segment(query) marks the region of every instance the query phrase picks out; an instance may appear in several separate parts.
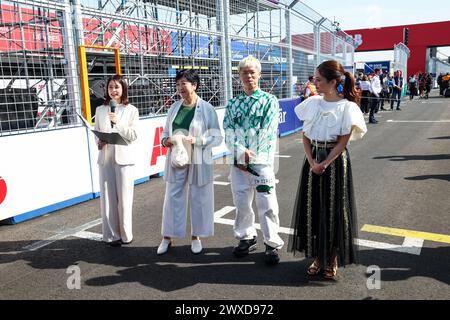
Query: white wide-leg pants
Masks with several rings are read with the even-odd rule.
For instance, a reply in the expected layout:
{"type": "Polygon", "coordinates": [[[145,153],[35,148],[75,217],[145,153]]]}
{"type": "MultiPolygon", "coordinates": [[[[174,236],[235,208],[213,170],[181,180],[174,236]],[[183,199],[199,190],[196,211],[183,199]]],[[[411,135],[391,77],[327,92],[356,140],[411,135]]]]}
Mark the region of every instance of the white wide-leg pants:
{"type": "Polygon", "coordinates": [[[253,175],[234,166],[231,166],[230,178],[234,204],[236,208],[236,216],[234,226],[234,236],[239,240],[251,239],[257,235],[255,227],[255,214],[252,207],[253,198],[256,191],[256,206],[265,244],[278,249],[282,248],[284,242],[278,234],[279,230],[279,210],[275,187],[275,176],[272,167],[264,166],[255,167],[255,170],[261,175],[258,177],[253,175]],[[264,192],[257,192],[256,187],[262,185],[266,185],[272,187],[270,193],[264,192]]]}
{"type": "Polygon", "coordinates": [[[129,242],[133,240],[132,227],[132,212],[134,188],[134,165],[119,165],[115,163],[114,156],[114,145],[107,145],[106,156],[106,160],[104,165],[99,165],[100,195],[101,212],[102,220],[103,241],[109,242],[121,239],[124,242],[129,242]]]}
{"type": "Polygon", "coordinates": [[[214,192],[213,181],[205,185],[201,186],[188,183],[188,177],[189,167],[180,169],[172,168],[176,181],[175,183],[166,182],[166,190],[164,202],[161,234],[166,237],[177,238],[184,238],[186,234],[186,227],[187,209],[189,205],[191,224],[191,236],[208,237],[214,235],[214,192]]]}

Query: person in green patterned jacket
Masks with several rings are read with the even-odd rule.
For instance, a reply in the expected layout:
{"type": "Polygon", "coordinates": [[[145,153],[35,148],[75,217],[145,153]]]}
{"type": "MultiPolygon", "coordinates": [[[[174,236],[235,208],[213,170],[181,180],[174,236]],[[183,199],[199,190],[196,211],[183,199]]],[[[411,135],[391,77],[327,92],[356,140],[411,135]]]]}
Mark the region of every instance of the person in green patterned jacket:
{"type": "Polygon", "coordinates": [[[285,244],[278,234],[279,228],[278,204],[275,189],[275,176],[274,169],[278,132],[279,104],[276,97],[259,89],[259,80],[261,76],[261,64],[256,58],[249,56],[240,61],[238,69],[244,92],[228,101],[224,118],[225,142],[232,155],[232,165],[230,171],[231,186],[236,213],[234,228],[234,235],[239,242],[232,252],[238,257],[246,256],[250,251],[256,250],[256,239],[255,216],[252,206],[254,195],[256,190],[256,205],[266,248],[265,253],[265,263],[270,264],[277,264],[279,260],[278,251],[285,244]]]}

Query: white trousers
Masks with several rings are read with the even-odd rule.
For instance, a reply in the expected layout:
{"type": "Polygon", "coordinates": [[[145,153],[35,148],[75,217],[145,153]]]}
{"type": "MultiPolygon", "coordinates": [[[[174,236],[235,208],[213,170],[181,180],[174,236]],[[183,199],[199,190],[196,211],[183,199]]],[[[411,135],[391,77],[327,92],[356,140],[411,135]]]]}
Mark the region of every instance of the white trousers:
{"type": "Polygon", "coordinates": [[[114,145],[108,145],[105,164],[99,166],[100,194],[100,199],[102,222],[103,241],[109,242],[121,239],[125,242],[129,242],[133,240],[132,227],[132,212],[134,188],[134,165],[119,165],[115,163],[114,156],[114,145]]]}
{"type": "Polygon", "coordinates": [[[284,245],[284,242],[278,234],[279,230],[279,210],[275,187],[275,176],[272,167],[260,166],[253,168],[261,175],[258,177],[242,170],[234,166],[231,166],[230,178],[234,204],[236,208],[236,216],[234,226],[234,236],[239,240],[251,239],[257,235],[255,225],[255,214],[252,207],[253,198],[256,190],[256,205],[260,224],[264,239],[264,243],[272,247],[279,249],[284,245]],[[266,192],[258,192],[257,186],[266,186],[272,187],[270,193],[266,192]]]}
{"type": "Polygon", "coordinates": [[[189,167],[180,169],[172,168],[176,182],[172,183],[166,182],[166,190],[164,202],[162,224],[161,232],[162,236],[174,238],[184,238],[186,234],[186,229],[187,209],[189,205],[191,224],[191,236],[208,237],[214,235],[214,192],[213,181],[203,186],[188,183],[188,177],[189,167]]]}

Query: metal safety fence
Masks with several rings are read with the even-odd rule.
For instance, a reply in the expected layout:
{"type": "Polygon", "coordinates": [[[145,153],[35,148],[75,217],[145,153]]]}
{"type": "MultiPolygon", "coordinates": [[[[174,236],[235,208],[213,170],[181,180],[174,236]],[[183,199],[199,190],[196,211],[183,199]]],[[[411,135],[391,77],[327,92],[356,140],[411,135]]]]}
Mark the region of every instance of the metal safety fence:
{"type": "Polygon", "coordinates": [[[428,64],[428,68],[426,69],[430,71],[430,73],[437,75],[435,76],[444,75],[450,72],[450,63],[441,60],[437,58],[430,58],[428,64]]]}
{"type": "MultiPolygon", "coordinates": [[[[346,66],[353,67],[354,40],[339,29],[335,24],[299,1],[293,0],[42,0],[1,0],[0,6],[0,135],[32,132],[80,125],[76,113],[82,113],[82,93],[77,49],[82,45],[119,48],[122,73],[129,83],[129,101],[138,108],[141,116],[146,117],[165,114],[177,97],[174,80],[177,70],[184,68],[196,69],[202,78],[198,94],[215,107],[224,106],[229,99],[241,91],[237,68],[238,62],[247,55],[255,55],[262,63],[261,87],[281,99],[299,96],[303,91],[302,85],[314,71],[317,64],[328,59],[336,59],[346,66]]],[[[91,114],[95,116],[95,107],[102,104],[104,100],[106,79],[115,73],[115,53],[105,50],[86,49],[86,55],[89,93],[91,114]]]]}
{"type": "Polygon", "coordinates": [[[406,95],[407,87],[406,83],[407,81],[407,62],[410,55],[410,51],[408,47],[404,44],[403,43],[399,43],[394,46],[394,61],[393,66],[394,70],[399,71],[401,71],[401,77],[402,75],[404,81],[404,85],[402,89],[402,96],[406,95]]]}

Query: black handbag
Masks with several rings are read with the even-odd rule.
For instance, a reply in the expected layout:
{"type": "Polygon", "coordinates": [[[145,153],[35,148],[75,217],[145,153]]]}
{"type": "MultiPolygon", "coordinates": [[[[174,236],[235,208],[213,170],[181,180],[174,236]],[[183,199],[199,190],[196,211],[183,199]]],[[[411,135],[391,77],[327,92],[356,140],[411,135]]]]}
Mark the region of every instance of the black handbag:
{"type": "Polygon", "coordinates": [[[328,153],[327,149],[323,148],[317,148],[316,155],[317,162],[320,163],[324,161],[328,157],[328,153]]]}

